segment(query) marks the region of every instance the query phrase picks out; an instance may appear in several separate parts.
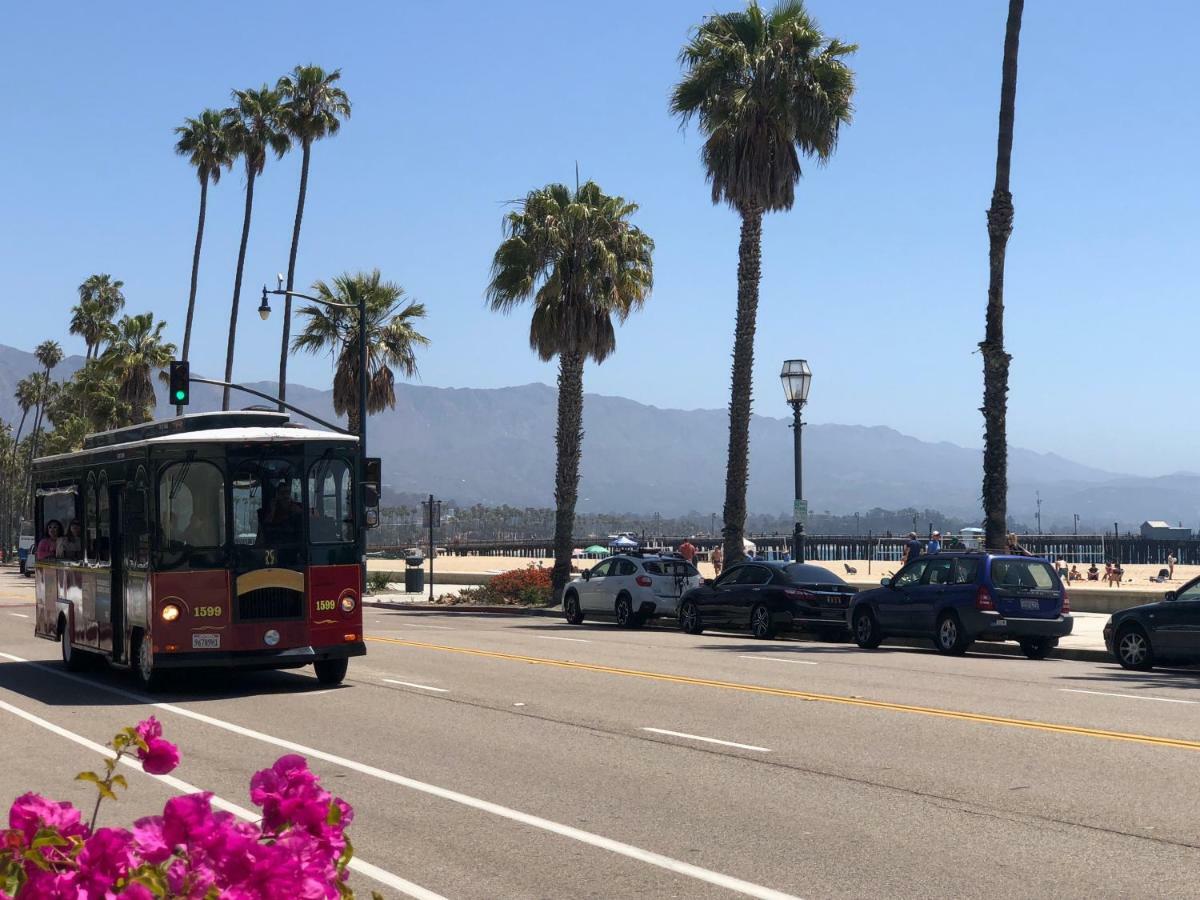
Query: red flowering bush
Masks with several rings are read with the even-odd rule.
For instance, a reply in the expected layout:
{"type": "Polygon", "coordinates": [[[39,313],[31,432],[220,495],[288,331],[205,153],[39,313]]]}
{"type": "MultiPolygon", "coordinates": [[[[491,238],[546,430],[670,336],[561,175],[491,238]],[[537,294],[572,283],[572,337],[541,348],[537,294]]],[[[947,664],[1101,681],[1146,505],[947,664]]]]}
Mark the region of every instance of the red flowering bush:
{"type": "Polygon", "coordinates": [[[551,586],[551,569],[531,566],[521,569],[516,569],[491,577],[488,587],[492,593],[502,598],[502,602],[511,603],[528,603],[532,605],[544,605],[549,601],[551,586]]]}
{"type": "Polygon", "coordinates": [[[264,811],[260,823],[243,822],[228,812],[212,811],[210,792],[179,796],[167,801],[162,814],[137,820],[131,828],[94,828],[101,800],[117,798],[113,788],[128,786],[115,769],[122,756],[136,755],[147,774],[167,774],[179,764],[179,749],[163,738],[161,725],[152,717],[112,738],[113,754],[105,759],[106,773],[83,772],[76,779],[94,783],[99,794],[90,824],[84,825],[79,809],[28,792],[12,803],[7,830],[0,830],[0,898],[70,898],[76,900],[119,898],[229,898],[233,900],[354,897],[345,879],[353,850],[345,833],[354,816],[348,804],[324,790],[301,756],[287,755],[251,778],[251,800],[264,811]]]}

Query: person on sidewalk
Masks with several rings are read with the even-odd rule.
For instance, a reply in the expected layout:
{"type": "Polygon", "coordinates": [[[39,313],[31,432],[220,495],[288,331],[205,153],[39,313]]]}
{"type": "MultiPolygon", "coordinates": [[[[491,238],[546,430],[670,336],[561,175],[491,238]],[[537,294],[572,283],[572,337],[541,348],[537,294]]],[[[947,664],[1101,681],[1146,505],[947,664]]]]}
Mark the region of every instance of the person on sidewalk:
{"type": "Polygon", "coordinates": [[[914,561],[922,554],[923,548],[921,543],[917,538],[916,531],[910,531],[905,546],[904,554],[901,561],[902,566],[914,561]]]}
{"type": "Polygon", "coordinates": [[[941,548],[941,532],[936,530],[932,532],[931,538],[926,545],[925,553],[930,555],[939,553],[941,548]]]}
{"type": "Polygon", "coordinates": [[[682,558],[690,564],[693,562],[697,549],[687,538],[678,546],[677,551],[682,558]]]}

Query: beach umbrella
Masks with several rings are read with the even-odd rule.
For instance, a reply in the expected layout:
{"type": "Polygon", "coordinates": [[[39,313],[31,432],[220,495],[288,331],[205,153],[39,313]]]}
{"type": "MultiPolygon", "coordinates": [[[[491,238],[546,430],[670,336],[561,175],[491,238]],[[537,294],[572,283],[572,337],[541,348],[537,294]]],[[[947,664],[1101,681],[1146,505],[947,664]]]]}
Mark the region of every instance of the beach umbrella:
{"type": "Polygon", "coordinates": [[[607,548],[599,545],[593,545],[588,547],[583,551],[587,554],[603,554],[607,553],[607,548]]]}
{"type": "Polygon", "coordinates": [[[749,539],[743,539],[743,546],[744,552],[749,553],[753,553],[757,551],[757,545],[749,539]]]}
{"type": "Polygon", "coordinates": [[[622,536],[610,542],[610,547],[619,548],[634,548],[638,546],[638,542],[630,538],[622,536]]]}

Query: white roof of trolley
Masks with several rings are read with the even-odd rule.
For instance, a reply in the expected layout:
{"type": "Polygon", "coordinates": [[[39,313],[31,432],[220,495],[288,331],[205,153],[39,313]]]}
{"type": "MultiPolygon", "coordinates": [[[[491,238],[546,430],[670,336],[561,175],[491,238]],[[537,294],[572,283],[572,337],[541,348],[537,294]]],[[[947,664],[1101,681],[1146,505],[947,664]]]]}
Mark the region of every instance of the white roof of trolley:
{"type": "Polygon", "coordinates": [[[82,450],[38,458],[35,462],[45,462],[83,454],[183,444],[212,443],[261,443],[321,441],[357,444],[358,436],[313,428],[291,423],[288,415],[272,411],[247,410],[243,411],[199,413],[125,427],[88,436],[82,450]]]}

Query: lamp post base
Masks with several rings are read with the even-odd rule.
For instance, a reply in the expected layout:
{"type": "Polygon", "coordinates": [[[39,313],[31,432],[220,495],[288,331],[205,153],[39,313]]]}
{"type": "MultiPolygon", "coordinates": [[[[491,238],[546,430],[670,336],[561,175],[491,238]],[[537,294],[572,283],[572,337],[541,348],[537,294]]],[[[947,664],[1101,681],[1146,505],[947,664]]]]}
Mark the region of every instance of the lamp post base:
{"type": "Polygon", "coordinates": [[[796,524],[793,535],[793,549],[792,554],[795,562],[805,562],[804,530],[802,525],[796,524]]]}

